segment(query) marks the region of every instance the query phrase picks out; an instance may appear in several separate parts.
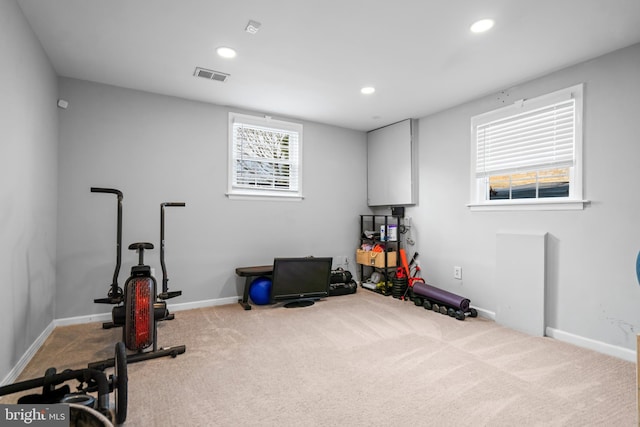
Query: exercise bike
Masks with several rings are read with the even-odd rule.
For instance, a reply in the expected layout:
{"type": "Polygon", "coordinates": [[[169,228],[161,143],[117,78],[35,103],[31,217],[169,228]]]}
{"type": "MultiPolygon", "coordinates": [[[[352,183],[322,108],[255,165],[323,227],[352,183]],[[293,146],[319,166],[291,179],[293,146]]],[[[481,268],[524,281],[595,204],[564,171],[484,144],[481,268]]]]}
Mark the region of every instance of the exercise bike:
{"type": "Polygon", "coordinates": [[[115,420],[116,424],[121,424],[125,422],[127,414],[128,384],[126,353],[124,342],[118,342],[115,347],[114,366],[114,373],[107,378],[104,369],[94,369],[66,370],[58,374],[54,367],[47,369],[44,376],[0,387],[0,396],[11,394],[36,388],[42,387],[42,393],[21,396],[18,400],[17,404],[53,404],[57,403],[82,405],[96,410],[113,422],[115,420]],[[65,384],[58,388],[56,386],[71,380],[79,381],[76,391],[72,392],[70,386],[65,384]],[[115,394],[115,416],[112,416],[109,398],[110,392],[115,394]],[[97,392],[97,400],[91,393],[97,392]]]}
{"type": "MultiPolygon", "coordinates": [[[[113,194],[117,196],[117,236],[116,265],[112,281],[106,298],[93,299],[95,303],[115,304],[112,310],[112,321],[103,323],[103,329],[118,327],[123,327],[123,341],[126,348],[137,353],[127,355],[126,359],[127,363],[133,363],[154,358],[169,356],[175,357],[185,352],[187,348],[183,345],[163,348],[157,348],[157,322],[174,319],[174,315],[168,311],[165,300],[180,296],[182,291],[169,291],[167,272],[164,256],[165,243],[164,234],[165,207],[183,207],[187,205],[182,202],[169,202],[161,203],[160,252],[160,258],[163,275],[162,292],[157,293],[157,283],[151,272],[151,267],[144,263],[144,251],[154,249],[154,244],[147,242],[138,242],[130,244],[128,249],[138,252],[138,264],[132,267],[130,276],[125,283],[124,290],[118,286],[118,277],[121,265],[122,223],[122,205],[123,195],[121,191],[115,189],[91,187],[91,192],[113,194]],[[145,351],[149,346],[153,349],[145,351]]],[[[102,369],[115,363],[114,358],[89,364],[89,368],[102,369]]]]}

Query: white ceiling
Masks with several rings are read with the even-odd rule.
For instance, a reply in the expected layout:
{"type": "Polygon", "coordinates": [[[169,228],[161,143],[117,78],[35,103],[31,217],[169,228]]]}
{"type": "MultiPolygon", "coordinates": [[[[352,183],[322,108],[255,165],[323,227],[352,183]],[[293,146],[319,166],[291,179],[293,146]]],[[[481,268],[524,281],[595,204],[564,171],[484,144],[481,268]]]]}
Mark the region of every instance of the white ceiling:
{"type": "Polygon", "coordinates": [[[418,118],[478,97],[497,92],[552,71],[640,42],[640,0],[396,0],[392,1],[349,0],[17,0],[59,75],[256,111],[273,116],[286,116],[367,131],[408,118],[418,118]],[[231,74],[225,83],[193,77],[196,66],[231,74]],[[489,33],[471,34],[468,28],[476,19],[492,17],[497,23],[489,33]],[[235,59],[222,59],[214,53],[218,46],[231,46],[239,53],[235,59]],[[243,31],[249,19],[263,24],[255,36],[243,31]],[[377,87],[374,95],[362,95],[359,88],[369,85],[377,87]]]}

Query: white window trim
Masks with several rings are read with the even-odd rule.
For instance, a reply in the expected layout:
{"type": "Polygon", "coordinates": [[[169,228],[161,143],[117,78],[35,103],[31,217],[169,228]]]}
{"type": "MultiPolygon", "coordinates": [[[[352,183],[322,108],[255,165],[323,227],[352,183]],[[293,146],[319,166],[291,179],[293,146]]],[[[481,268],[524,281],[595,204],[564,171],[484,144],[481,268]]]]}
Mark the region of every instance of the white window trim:
{"type": "Polygon", "coordinates": [[[471,211],[498,211],[521,210],[537,210],[541,211],[546,210],[581,210],[591,202],[587,200],[568,200],[565,198],[554,198],[562,200],[553,200],[549,199],[540,199],[534,202],[530,201],[532,199],[516,199],[506,202],[502,200],[496,201],[492,201],[482,204],[467,204],[471,211]]]}
{"type": "Polygon", "coordinates": [[[279,200],[298,201],[304,199],[302,191],[302,177],[303,173],[302,168],[303,128],[302,124],[274,119],[268,116],[263,117],[229,112],[228,125],[228,160],[227,164],[228,174],[228,186],[226,195],[229,199],[248,200],[279,200]],[[282,192],[274,190],[262,189],[243,189],[233,188],[233,151],[234,147],[233,132],[233,125],[234,121],[262,126],[298,132],[298,188],[297,192],[282,192]]]}
{"type": "Polygon", "coordinates": [[[583,98],[583,83],[568,88],[560,90],[528,100],[520,100],[510,105],[475,116],[471,118],[471,150],[470,173],[470,202],[466,205],[472,211],[540,210],[581,210],[591,202],[583,199],[583,98]],[[485,123],[500,118],[516,114],[522,110],[523,106],[528,109],[534,109],[571,96],[575,99],[575,145],[574,145],[576,161],[572,171],[572,177],[569,197],[530,199],[493,200],[485,200],[479,190],[476,174],[477,147],[476,130],[478,123],[485,123]]]}

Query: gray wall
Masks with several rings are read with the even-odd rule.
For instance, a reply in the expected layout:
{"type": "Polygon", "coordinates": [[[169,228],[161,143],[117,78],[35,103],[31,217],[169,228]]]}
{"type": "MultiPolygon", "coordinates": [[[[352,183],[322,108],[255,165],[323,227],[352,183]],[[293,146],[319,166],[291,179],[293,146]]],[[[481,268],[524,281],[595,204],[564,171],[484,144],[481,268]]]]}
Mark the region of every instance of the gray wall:
{"type": "Polygon", "coordinates": [[[59,82],[60,97],[69,101],[69,107],[60,117],[60,153],[58,247],[56,319],[110,311],[110,306],[92,304],[93,299],[106,296],[115,264],[116,196],[90,193],[91,186],[117,188],[124,192],[123,263],[119,281],[122,286],[137,255],[125,247],[136,241],[151,241],[157,248],[147,254],[146,262],[156,269],[156,278],[161,279],[159,259],[159,204],[168,201],[185,201],[187,207],[166,209],[166,258],[171,290],[183,290],[183,296],[169,301],[176,304],[231,297],[241,294],[243,280],[236,277],[234,269],[241,266],[271,264],[275,256],[334,256],[334,263],[343,262],[339,257],[349,256],[352,265],[358,234],[359,214],[369,212],[366,203],[366,133],[304,121],[303,163],[303,201],[240,200],[227,198],[227,125],[229,108],[71,79],[61,78],[59,82]]]}
{"type": "Polygon", "coordinates": [[[0,314],[0,382],[4,378],[54,318],[56,219],[57,197],[57,84],[55,74],[45,54],[14,1],[0,1],[0,90],[1,95],[0,110],[0,314]]]}
{"type": "Polygon", "coordinates": [[[640,326],[640,290],[635,275],[635,259],[640,247],[640,166],[640,45],[636,45],[512,88],[503,93],[492,95],[422,119],[420,123],[420,206],[410,209],[422,265],[425,275],[433,284],[470,298],[473,304],[494,312],[503,290],[496,288],[496,234],[501,231],[520,232],[549,232],[547,255],[546,323],[549,327],[590,339],[629,349],[635,350],[635,336],[640,326]],[[585,198],[592,201],[583,211],[493,212],[471,212],[465,205],[469,200],[470,117],[503,106],[503,99],[513,100],[533,97],[582,82],[585,82],[584,127],[584,178],[585,198]],[[463,266],[463,281],[453,279],[453,266],[463,266]]]}

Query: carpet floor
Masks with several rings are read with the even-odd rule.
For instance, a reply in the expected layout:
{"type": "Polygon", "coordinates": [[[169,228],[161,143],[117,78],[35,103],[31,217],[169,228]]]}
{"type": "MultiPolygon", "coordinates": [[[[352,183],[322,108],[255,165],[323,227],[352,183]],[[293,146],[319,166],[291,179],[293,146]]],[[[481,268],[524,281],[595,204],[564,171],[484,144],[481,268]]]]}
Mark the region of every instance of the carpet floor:
{"type": "MultiPolygon", "coordinates": [[[[257,306],[246,312],[237,304],[175,312],[176,320],[159,323],[158,346],[186,345],[187,352],[175,358],[166,357],[128,365],[128,426],[440,426],[458,425],[495,426],[637,426],[636,364],[548,338],[528,336],[479,317],[462,321],[361,289],[356,294],[327,298],[309,307],[287,309],[280,306],[257,306]]],[[[56,327],[17,380],[40,377],[48,367],[82,369],[89,363],[114,356],[114,343],[120,339],[121,330],[102,330],[100,323],[56,327]]],[[[2,397],[0,403],[13,403],[19,394],[2,397]]]]}

